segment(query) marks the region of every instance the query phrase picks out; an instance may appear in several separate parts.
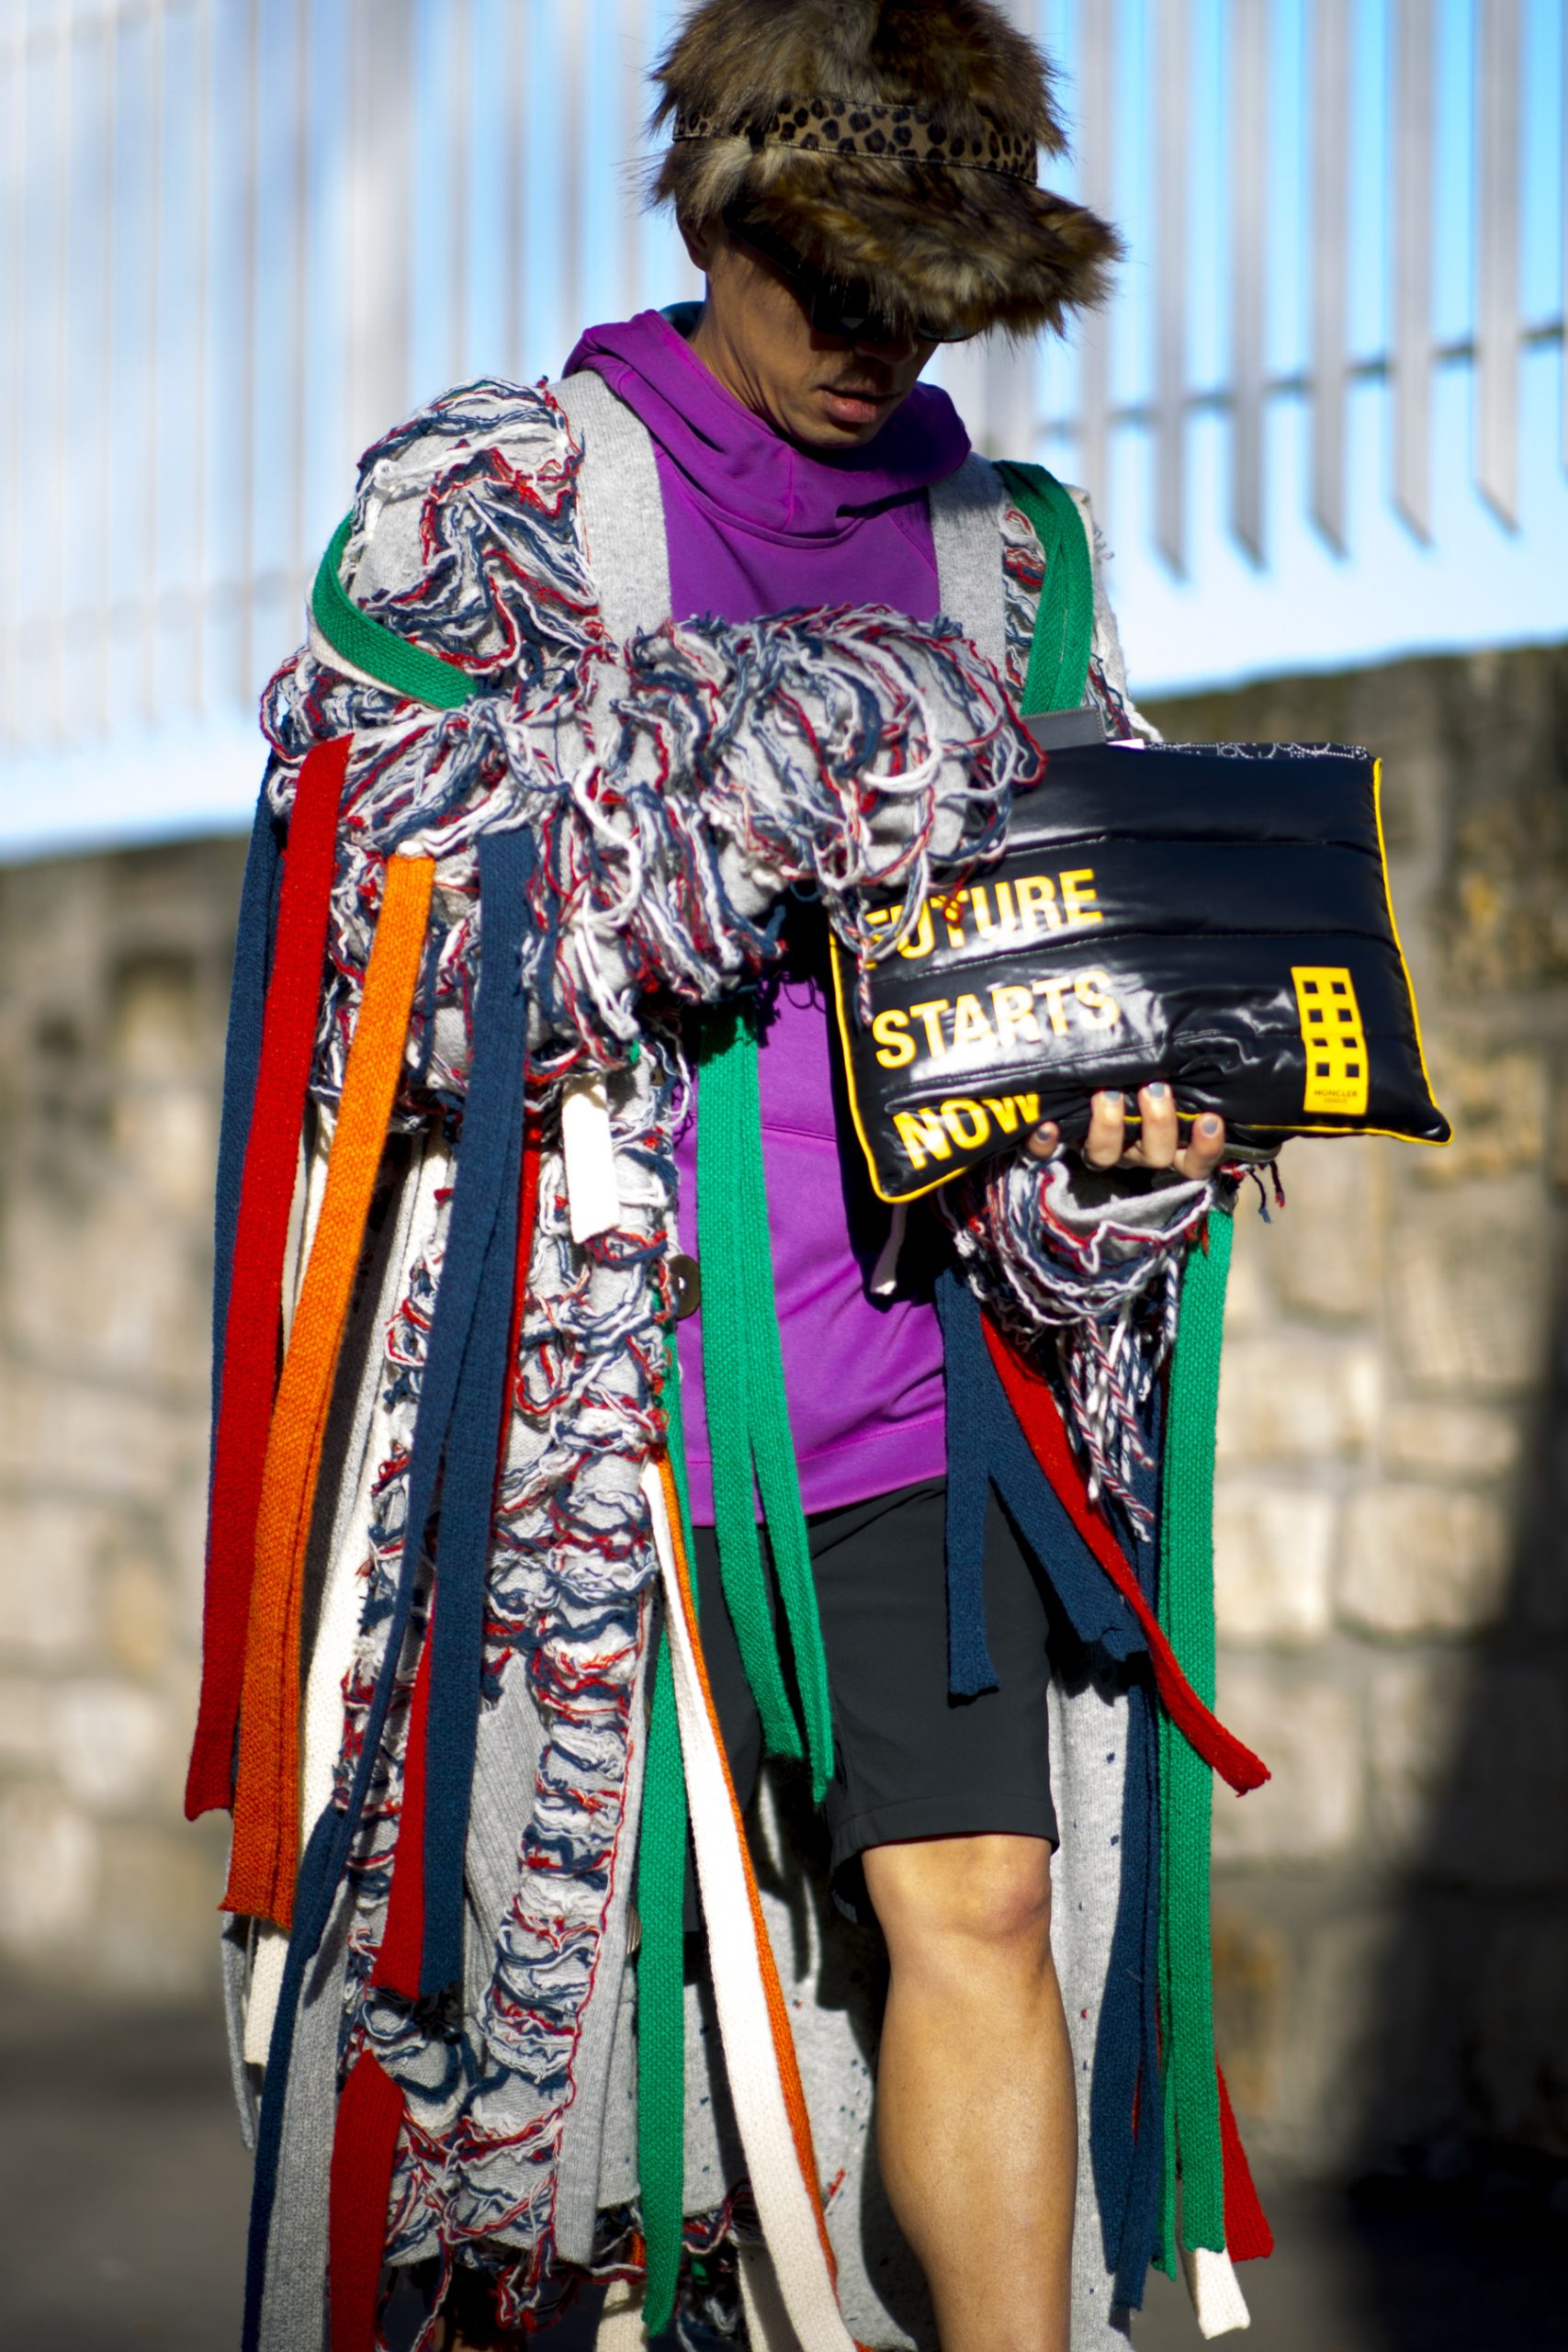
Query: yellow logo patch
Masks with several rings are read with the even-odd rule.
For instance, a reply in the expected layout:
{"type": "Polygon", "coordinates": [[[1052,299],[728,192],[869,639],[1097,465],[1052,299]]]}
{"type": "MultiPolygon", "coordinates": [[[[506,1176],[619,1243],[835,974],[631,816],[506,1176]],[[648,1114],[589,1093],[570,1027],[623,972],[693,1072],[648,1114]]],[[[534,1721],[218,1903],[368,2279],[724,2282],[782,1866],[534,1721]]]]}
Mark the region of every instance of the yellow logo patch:
{"type": "Polygon", "coordinates": [[[1369,1067],[1364,1028],[1349,970],[1341,967],[1292,967],[1302,1034],[1307,1052],[1303,1112],[1357,1117],[1366,1114],[1369,1091],[1369,1067]]]}

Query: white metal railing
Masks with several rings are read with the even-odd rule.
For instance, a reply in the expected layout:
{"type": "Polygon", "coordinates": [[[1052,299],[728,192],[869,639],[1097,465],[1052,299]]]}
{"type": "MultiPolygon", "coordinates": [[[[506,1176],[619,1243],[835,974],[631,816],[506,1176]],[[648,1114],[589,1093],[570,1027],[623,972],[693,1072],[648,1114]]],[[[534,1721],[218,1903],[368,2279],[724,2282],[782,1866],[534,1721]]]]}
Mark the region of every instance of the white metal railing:
{"type": "MultiPolygon", "coordinates": [[[[581,323],[694,290],[671,228],[638,216],[632,179],[650,63],[678,0],[0,0],[0,750],[107,733],[127,715],[150,719],[245,699],[295,637],[309,569],[349,493],[355,451],[414,401],[467,375],[553,373],[581,323]]],[[[1263,562],[1269,412],[1286,399],[1311,405],[1311,515],[1334,548],[1348,545],[1348,409],[1358,382],[1388,384],[1390,498],[1418,537],[1431,530],[1435,371],[1457,365],[1474,374],[1473,477],[1505,526],[1517,517],[1522,355],[1562,336],[1563,113],[1568,89],[1562,0],[1013,0],[1012,14],[1064,60],[1079,190],[1135,232],[1119,299],[1065,350],[1020,354],[988,345],[942,360],[976,441],[1018,453],[1032,445],[1106,500],[1116,435],[1146,437],[1156,547],[1179,572],[1190,535],[1190,427],[1204,411],[1228,418],[1230,529],[1263,562]],[[1556,280],[1541,301],[1540,254],[1550,246],[1556,280]],[[1204,320],[1219,365],[1194,357],[1204,320]]]]}

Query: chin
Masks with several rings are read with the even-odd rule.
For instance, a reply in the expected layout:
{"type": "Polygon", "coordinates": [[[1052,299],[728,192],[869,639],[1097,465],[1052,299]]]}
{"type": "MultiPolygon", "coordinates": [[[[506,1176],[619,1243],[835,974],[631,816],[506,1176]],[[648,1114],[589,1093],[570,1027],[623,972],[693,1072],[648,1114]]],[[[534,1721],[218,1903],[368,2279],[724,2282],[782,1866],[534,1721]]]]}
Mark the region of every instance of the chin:
{"type": "Polygon", "coordinates": [[[888,419],[882,414],[863,425],[841,424],[815,414],[798,422],[792,435],[801,447],[825,453],[865,446],[878,435],[888,419]]]}

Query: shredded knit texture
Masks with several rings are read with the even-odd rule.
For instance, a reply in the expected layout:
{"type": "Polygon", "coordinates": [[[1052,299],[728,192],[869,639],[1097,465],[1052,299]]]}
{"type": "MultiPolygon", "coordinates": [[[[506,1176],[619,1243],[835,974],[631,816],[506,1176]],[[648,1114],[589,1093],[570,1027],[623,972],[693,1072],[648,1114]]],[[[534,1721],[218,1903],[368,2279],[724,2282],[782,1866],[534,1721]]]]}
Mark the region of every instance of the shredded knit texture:
{"type": "Polygon", "coordinates": [[[376,617],[469,669],[484,687],[458,709],[436,714],[330,670],[308,646],[277,673],[263,701],[263,725],[276,755],[268,787],[275,811],[288,813],[299,764],[315,741],[353,729],[333,913],[333,980],[324,999],[314,1087],[328,1101],[340,1088],[350,1012],[368,953],[367,863],[400,849],[440,861],[429,976],[411,1040],[412,1119],[461,1100],[479,949],[474,843],[492,825],[530,826],[538,842],[525,985],[536,1007],[532,1042],[556,1073],[581,1062],[612,1067],[641,1031],[650,990],[687,1003],[710,1000],[773,958],[779,895],[792,885],[814,885],[846,946],[867,956],[892,954],[909,933],[934,876],[999,844],[1012,789],[1036,781],[1042,764],[996,673],[950,624],[914,624],[878,607],[797,615],[743,627],[672,623],[618,649],[604,635],[572,522],[577,448],[549,395],[485,383],[448,395],[367,454],[355,514],[361,545],[389,468],[431,477],[420,522],[428,559],[418,594],[366,603],[376,617]],[[901,891],[904,920],[876,932],[859,916],[856,891],[901,891]]]}

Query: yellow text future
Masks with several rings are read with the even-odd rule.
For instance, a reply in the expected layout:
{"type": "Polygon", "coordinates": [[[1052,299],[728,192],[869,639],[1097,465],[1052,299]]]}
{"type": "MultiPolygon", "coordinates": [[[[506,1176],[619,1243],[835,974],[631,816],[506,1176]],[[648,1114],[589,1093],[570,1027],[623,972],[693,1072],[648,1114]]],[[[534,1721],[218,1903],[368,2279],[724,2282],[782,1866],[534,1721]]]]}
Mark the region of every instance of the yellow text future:
{"type": "MultiPolygon", "coordinates": [[[[1099,923],[1105,918],[1097,899],[1094,869],[1082,868],[996,881],[994,885],[976,883],[945,895],[936,894],[923,905],[915,932],[897,950],[906,960],[920,960],[937,946],[939,923],[946,944],[953,948],[995,945],[1010,937],[1026,937],[1099,923]]],[[[874,927],[891,923],[897,917],[892,910],[879,910],[868,917],[874,927]]]]}

